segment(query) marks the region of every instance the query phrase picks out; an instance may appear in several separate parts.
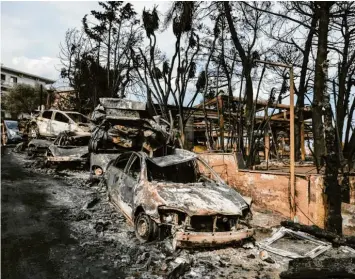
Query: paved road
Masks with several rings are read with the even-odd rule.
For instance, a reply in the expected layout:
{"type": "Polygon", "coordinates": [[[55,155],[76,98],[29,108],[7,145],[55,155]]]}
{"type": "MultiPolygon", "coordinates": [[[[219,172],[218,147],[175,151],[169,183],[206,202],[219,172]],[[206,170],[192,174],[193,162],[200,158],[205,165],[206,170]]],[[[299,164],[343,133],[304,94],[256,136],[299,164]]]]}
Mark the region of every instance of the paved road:
{"type": "Polygon", "coordinates": [[[5,155],[2,156],[1,169],[1,174],[2,182],[1,186],[2,216],[1,237],[2,267],[1,265],[2,278],[60,278],[60,259],[54,259],[51,254],[51,249],[65,245],[75,245],[75,240],[70,237],[70,231],[62,220],[58,216],[65,207],[58,206],[50,196],[50,190],[54,196],[55,188],[61,187],[58,183],[48,177],[43,180],[43,175],[35,174],[23,169],[10,150],[6,150],[5,155]]]}

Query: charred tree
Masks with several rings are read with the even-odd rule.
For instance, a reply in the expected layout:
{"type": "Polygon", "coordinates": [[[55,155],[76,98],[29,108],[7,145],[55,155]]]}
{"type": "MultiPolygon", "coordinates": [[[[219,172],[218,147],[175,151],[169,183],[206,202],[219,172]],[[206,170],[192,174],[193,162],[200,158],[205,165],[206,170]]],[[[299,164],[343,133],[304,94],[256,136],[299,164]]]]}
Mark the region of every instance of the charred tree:
{"type": "Polygon", "coordinates": [[[330,16],[330,9],[333,4],[332,2],[318,2],[316,5],[316,10],[319,20],[319,25],[318,44],[315,73],[314,97],[313,102],[313,126],[315,158],[318,168],[323,165],[323,159],[325,162],[325,179],[324,177],[325,193],[327,198],[326,205],[326,219],[325,226],[327,230],[341,234],[342,230],[341,203],[341,189],[338,183],[338,171],[339,167],[338,144],[336,134],[336,130],[333,124],[332,110],[330,102],[330,95],[327,87],[328,67],[327,53],[329,24],[330,16]],[[321,117],[324,116],[324,124],[321,117]]]}

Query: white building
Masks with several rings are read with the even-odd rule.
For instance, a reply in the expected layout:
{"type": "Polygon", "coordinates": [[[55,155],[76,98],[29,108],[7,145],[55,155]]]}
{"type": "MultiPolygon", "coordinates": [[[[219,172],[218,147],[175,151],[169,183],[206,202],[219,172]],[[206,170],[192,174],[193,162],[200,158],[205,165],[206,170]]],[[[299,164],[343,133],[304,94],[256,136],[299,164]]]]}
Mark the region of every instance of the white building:
{"type": "Polygon", "coordinates": [[[37,84],[42,84],[43,86],[51,84],[52,84],[56,81],[49,79],[45,78],[28,73],[23,72],[18,70],[1,65],[1,94],[6,94],[7,91],[11,88],[17,84],[26,84],[34,86],[37,84]]]}

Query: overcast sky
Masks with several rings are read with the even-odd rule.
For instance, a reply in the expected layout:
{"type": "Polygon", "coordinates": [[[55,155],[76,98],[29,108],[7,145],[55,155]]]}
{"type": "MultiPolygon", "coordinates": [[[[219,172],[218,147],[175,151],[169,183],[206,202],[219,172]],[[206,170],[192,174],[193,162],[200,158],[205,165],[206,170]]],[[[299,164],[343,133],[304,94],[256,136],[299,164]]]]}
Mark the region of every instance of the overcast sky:
{"type": "MultiPolygon", "coordinates": [[[[98,1],[70,2],[36,2],[1,2],[1,62],[6,66],[56,80],[59,78],[59,70],[60,68],[58,56],[60,42],[64,40],[66,29],[76,27],[81,28],[81,21],[84,15],[95,9],[99,9],[98,1]]],[[[144,7],[149,9],[158,4],[159,11],[165,13],[169,6],[169,2],[132,2],[140,18],[144,7]]],[[[168,31],[158,35],[159,44],[161,49],[168,52],[173,49],[170,45],[174,45],[172,32],[168,31]]]]}

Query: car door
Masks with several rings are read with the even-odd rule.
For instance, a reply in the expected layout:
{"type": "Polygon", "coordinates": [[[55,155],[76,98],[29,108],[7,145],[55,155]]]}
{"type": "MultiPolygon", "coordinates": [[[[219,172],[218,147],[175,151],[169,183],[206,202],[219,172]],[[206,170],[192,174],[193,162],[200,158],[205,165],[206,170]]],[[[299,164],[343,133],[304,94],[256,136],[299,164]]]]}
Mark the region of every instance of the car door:
{"type": "Polygon", "coordinates": [[[132,153],[131,157],[123,173],[121,178],[120,193],[121,198],[123,203],[132,208],[133,208],[134,193],[134,189],[137,184],[138,184],[140,176],[141,166],[140,158],[134,153],[132,153]]]}
{"type": "Polygon", "coordinates": [[[44,111],[40,114],[41,115],[37,117],[36,122],[39,132],[40,135],[45,136],[50,136],[51,134],[50,128],[50,124],[53,113],[52,111],[44,111]]]}
{"type": "Polygon", "coordinates": [[[61,132],[70,130],[70,120],[67,116],[60,112],[55,112],[54,116],[52,117],[51,124],[51,134],[54,136],[56,136],[61,132]]]}
{"type": "Polygon", "coordinates": [[[133,153],[131,153],[130,157],[121,155],[110,168],[107,179],[108,183],[108,189],[110,196],[111,200],[119,207],[125,216],[131,219],[132,214],[133,202],[133,198],[134,188],[138,183],[140,167],[140,161],[137,155],[133,153]],[[125,164],[124,168],[123,166],[124,162],[125,164]]]}
{"type": "Polygon", "coordinates": [[[120,188],[122,184],[122,182],[121,178],[127,165],[128,165],[131,155],[131,153],[124,153],[117,157],[117,158],[108,168],[105,174],[108,189],[108,193],[111,201],[115,204],[120,207],[121,211],[126,215],[131,210],[126,210],[122,205],[122,200],[120,196],[120,188]]]}

